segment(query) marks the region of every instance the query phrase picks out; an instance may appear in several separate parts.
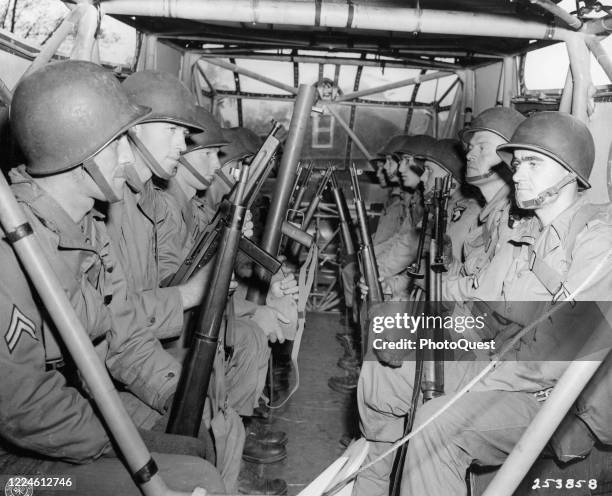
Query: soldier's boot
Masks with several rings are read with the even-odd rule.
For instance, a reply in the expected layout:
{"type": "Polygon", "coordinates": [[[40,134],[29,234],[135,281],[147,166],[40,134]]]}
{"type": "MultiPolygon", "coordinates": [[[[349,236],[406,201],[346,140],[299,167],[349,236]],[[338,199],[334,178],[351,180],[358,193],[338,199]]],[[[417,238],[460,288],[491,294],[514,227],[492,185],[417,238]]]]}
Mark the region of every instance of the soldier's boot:
{"type": "Polygon", "coordinates": [[[347,394],[351,394],[356,392],[359,375],[359,369],[349,370],[345,371],[345,375],[332,377],[328,381],[328,386],[333,390],[337,392],[347,394]]]}
{"type": "Polygon", "coordinates": [[[278,444],[271,444],[262,442],[253,436],[247,436],[245,442],[242,457],[247,462],[262,464],[275,463],[287,458],[287,452],[285,446],[278,444]]]}
{"type": "Polygon", "coordinates": [[[287,483],[281,479],[269,479],[261,477],[253,470],[243,468],[240,473],[238,481],[238,490],[239,494],[281,496],[287,494],[287,483]]]}
{"type": "Polygon", "coordinates": [[[348,370],[353,369],[360,365],[359,357],[355,341],[352,335],[346,334],[341,335],[336,337],[342,346],[344,352],[343,356],[339,359],[338,364],[339,367],[348,370]]]}
{"type": "Polygon", "coordinates": [[[243,421],[245,428],[247,438],[251,438],[261,443],[271,445],[285,446],[288,441],[288,437],[286,433],[282,431],[270,431],[266,426],[255,421],[250,417],[243,417],[243,421]]]}

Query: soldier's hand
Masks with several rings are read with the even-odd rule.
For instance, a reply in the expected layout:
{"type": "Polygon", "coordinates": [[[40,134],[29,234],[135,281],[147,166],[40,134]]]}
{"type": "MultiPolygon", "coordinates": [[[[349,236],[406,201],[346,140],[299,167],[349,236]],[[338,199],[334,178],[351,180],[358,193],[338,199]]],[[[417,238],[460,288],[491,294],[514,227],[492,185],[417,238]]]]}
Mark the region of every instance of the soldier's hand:
{"type": "Polygon", "coordinates": [[[275,281],[271,283],[270,290],[274,297],[279,298],[290,295],[297,301],[298,297],[299,290],[298,283],[293,273],[290,273],[281,280],[275,281]]]}
{"type": "Polygon", "coordinates": [[[235,272],[232,272],[232,276],[230,281],[229,290],[229,294],[231,295],[234,293],[238,286],[238,283],[235,276],[235,272]]]}
{"type": "Polygon", "coordinates": [[[184,311],[190,309],[200,304],[204,295],[204,290],[207,286],[212,268],[212,264],[209,263],[197,272],[185,283],[178,286],[184,311]]]}
{"type": "Polygon", "coordinates": [[[251,239],[254,233],[254,225],[252,221],[252,214],[250,210],[247,210],[245,217],[245,219],[243,225],[242,232],[245,237],[251,239]]]}
{"type": "Polygon", "coordinates": [[[290,320],[283,314],[274,308],[265,305],[263,306],[259,306],[252,317],[266,335],[269,341],[273,343],[278,342],[282,343],[285,341],[285,337],[280,325],[279,322],[286,324],[290,323],[290,320]]]}
{"type": "Polygon", "coordinates": [[[366,284],[365,279],[361,276],[357,284],[357,285],[360,291],[362,300],[365,300],[369,292],[369,288],[366,284]]]}

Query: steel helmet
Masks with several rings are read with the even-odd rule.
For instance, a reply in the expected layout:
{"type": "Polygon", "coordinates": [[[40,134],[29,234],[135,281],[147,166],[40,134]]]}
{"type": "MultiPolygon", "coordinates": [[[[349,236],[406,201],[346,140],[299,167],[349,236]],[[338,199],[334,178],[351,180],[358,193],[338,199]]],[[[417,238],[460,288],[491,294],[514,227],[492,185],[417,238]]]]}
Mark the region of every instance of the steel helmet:
{"type": "Polygon", "coordinates": [[[203,107],[199,106],[196,106],[196,115],[199,125],[203,128],[204,132],[190,135],[191,144],[188,146],[187,153],[200,148],[215,147],[220,147],[229,144],[229,142],[223,135],[222,129],[210,112],[203,107]]]}
{"type": "Polygon", "coordinates": [[[27,162],[26,169],[33,176],[51,175],[71,169],[89,160],[129,128],[142,121],[150,112],[149,108],[131,103],[112,73],[98,65],[83,61],[64,61],[47,65],[22,79],[15,90],[10,111],[10,121],[13,135],[19,144],[27,162]]]}
{"type": "Polygon", "coordinates": [[[196,111],[195,98],[185,85],[174,76],[168,73],[154,70],[147,70],[134,73],[127,77],[122,85],[124,90],[133,103],[150,107],[153,112],[142,122],[172,122],[188,128],[191,133],[196,133],[204,131],[198,120],[196,111]]]}
{"type": "Polygon", "coordinates": [[[222,166],[234,160],[240,160],[255,155],[258,151],[261,144],[260,138],[252,131],[246,128],[240,127],[223,129],[223,135],[229,144],[222,147],[219,154],[220,161],[222,166]]]}
{"type": "Polygon", "coordinates": [[[593,138],[587,126],[578,119],[566,113],[554,111],[545,111],[533,115],[525,120],[516,130],[508,144],[501,145],[497,148],[498,154],[505,163],[510,165],[513,158],[513,151],[519,149],[536,151],[550,157],[576,176],[580,189],[587,189],[591,187],[588,181],[594,163],[595,153],[595,147],[593,138]]]}
{"type": "Polygon", "coordinates": [[[443,139],[430,142],[428,148],[423,154],[424,158],[437,164],[451,174],[455,180],[462,183],[465,164],[465,162],[459,140],[453,139],[443,139]]]}
{"type": "MultiPolygon", "coordinates": [[[[417,159],[423,160],[427,158],[427,155],[431,148],[437,144],[437,140],[429,135],[420,134],[422,135],[403,135],[401,140],[399,140],[395,145],[395,151],[392,153],[396,155],[403,154],[408,154],[413,156],[417,159]]],[[[412,170],[419,175],[423,174],[425,170],[423,165],[419,164],[418,166],[411,166],[412,170]]]]}
{"type": "Polygon", "coordinates": [[[384,160],[387,155],[391,155],[397,151],[396,149],[399,144],[403,142],[404,138],[410,137],[407,135],[395,135],[390,138],[379,150],[376,155],[372,158],[371,162],[375,161],[384,160]]]}
{"type": "Polygon", "coordinates": [[[474,133],[481,131],[488,131],[496,134],[508,142],[514,133],[516,129],[526,118],[519,112],[511,108],[503,107],[494,107],[483,111],[473,119],[470,126],[464,129],[459,132],[459,137],[463,143],[467,146],[474,133]]]}

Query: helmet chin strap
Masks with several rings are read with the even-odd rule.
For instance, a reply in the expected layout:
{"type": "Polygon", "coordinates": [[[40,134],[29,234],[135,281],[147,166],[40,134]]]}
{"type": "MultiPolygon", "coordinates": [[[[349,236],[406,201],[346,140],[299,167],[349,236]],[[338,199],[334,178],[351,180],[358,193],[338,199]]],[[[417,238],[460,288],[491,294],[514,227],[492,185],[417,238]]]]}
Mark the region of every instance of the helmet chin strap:
{"type": "Polygon", "coordinates": [[[468,183],[473,184],[480,183],[484,180],[489,178],[497,172],[491,169],[488,172],[483,174],[470,176],[465,175],[465,181],[468,183]]]}
{"type": "Polygon", "coordinates": [[[143,159],[146,164],[152,171],[155,175],[164,180],[169,180],[172,176],[166,172],[155,158],[149,151],[144,143],[139,138],[132,128],[128,132],[128,138],[143,159]]]}
{"type": "Polygon", "coordinates": [[[143,191],[144,185],[136,169],[133,164],[126,164],[124,171],[126,177],[126,181],[131,190],[135,193],[139,193],[143,191]]]}
{"type": "Polygon", "coordinates": [[[190,163],[183,154],[179,159],[179,163],[181,163],[195,178],[198,181],[202,184],[207,188],[211,185],[211,182],[198,172],[194,166],[190,163]]]}
{"type": "Polygon", "coordinates": [[[96,184],[102,192],[109,203],[115,203],[121,200],[116,194],[106,179],[102,174],[94,159],[87,159],[83,164],[83,166],[86,171],[92,178],[96,184]]]}
{"type": "Polygon", "coordinates": [[[534,209],[539,207],[545,203],[550,198],[557,197],[561,189],[577,180],[577,175],[569,173],[557,183],[539,193],[535,198],[524,201],[519,201],[517,198],[517,205],[522,209],[534,209]]]}

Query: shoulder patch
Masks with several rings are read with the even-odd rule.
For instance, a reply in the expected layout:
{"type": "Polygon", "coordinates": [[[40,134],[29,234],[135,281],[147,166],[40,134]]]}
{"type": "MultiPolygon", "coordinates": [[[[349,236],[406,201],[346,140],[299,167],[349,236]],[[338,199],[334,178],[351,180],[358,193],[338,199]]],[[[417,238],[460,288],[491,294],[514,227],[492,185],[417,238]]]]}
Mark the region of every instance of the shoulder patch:
{"type": "Polygon", "coordinates": [[[15,349],[23,333],[29,334],[34,340],[38,340],[35,333],[35,323],[30,319],[15,305],[13,305],[13,309],[10,324],[4,338],[10,353],[15,349]]]}
{"type": "Polygon", "coordinates": [[[453,208],[452,213],[451,220],[452,222],[456,222],[461,219],[461,218],[463,214],[466,209],[466,207],[462,205],[458,205],[453,208]]]}

